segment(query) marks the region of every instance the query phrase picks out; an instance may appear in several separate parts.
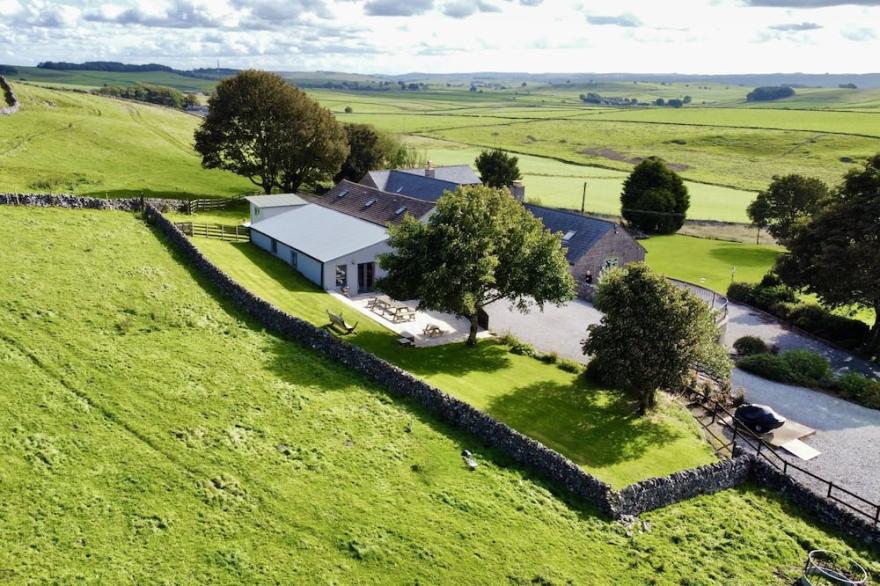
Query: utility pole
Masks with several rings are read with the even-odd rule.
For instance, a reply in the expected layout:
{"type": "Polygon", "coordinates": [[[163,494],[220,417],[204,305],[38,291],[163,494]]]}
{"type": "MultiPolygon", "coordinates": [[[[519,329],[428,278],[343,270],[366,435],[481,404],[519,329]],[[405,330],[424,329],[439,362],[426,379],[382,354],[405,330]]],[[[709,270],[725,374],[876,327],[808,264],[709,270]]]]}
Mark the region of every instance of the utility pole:
{"type": "Polygon", "coordinates": [[[585,212],[585,200],[586,196],[587,182],[584,182],[583,189],[582,200],[581,213],[584,214],[585,212]]]}

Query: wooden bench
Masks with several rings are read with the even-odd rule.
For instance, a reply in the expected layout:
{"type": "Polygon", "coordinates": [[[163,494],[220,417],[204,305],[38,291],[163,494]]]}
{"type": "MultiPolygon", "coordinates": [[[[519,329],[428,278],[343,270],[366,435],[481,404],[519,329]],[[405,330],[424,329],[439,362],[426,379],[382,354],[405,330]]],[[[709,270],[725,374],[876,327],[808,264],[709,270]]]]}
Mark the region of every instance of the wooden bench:
{"type": "Polygon", "coordinates": [[[424,327],[423,334],[429,337],[433,337],[442,336],[445,332],[438,326],[434,324],[429,324],[424,327]]]}
{"type": "Polygon", "coordinates": [[[341,313],[337,315],[326,309],[326,311],[330,319],[330,326],[342,331],[347,334],[351,334],[356,328],[359,322],[357,322],[353,325],[349,325],[345,320],[341,313]]]}
{"type": "Polygon", "coordinates": [[[415,310],[407,306],[400,306],[392,308],[393,314],[393,321],[396,323],[400,322],[415,321],[416,317],[416,313],[415,310]]]}

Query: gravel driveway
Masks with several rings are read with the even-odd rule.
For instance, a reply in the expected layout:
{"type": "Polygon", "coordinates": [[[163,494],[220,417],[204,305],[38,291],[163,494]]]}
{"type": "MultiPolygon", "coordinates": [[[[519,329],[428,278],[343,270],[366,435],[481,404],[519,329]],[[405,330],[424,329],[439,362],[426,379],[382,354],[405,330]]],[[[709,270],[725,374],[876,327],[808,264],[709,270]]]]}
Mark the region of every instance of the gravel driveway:
{"type": "MultiPolygon", "coordinates": [[[[735,369],[733,375],[734,388],[742,387],[749,401],[770,405],[786,417],[815,429],[816,434],[806,439],[806,443],[820,451],[821,455],[808,462],[802,462],[792,456],[792,460],[813,472],[834,481],[866,498],[880,502],[880,412],[806,388],[779,384],[735,369]]],[[[559,308],[548,305],[542,314],[536,307],[527,316],[511,309],[507,302],[498,302],[486,308],[490,318],[490,330],[500,334],[509,333],[543,351],[556,351],[561,356],[585,362],[580,346],[588,325],[599,322],[601,315],[591,304],[578,300],[559,308]]],[[[727,345],[744,335],[758,336],[785,349],[809,347],[827,356],[836,370],[854,369],[880,377],[880,368],[797,332],[790,330],[773,318],[732,302],[729,307],[729,322],[724,340],[727,345]]]]}

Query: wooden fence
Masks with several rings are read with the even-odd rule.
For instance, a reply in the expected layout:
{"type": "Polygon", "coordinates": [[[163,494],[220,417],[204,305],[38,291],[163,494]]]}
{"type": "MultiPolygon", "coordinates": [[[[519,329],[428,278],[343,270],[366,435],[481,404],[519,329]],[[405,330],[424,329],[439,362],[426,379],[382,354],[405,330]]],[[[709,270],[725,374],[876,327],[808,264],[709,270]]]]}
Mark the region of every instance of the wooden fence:
{"type": "Polygon", "coordinates": [[[239,198],[212,198],[210,199],[198,199],[188,200],[186,207],[186,213],[191,214],[201,212],[225,209],[237,202],[243,201],[239,198]]]}
{"type": "Polygon", "coordinates": [[[198,236],[218,239],[230,241],[250,241],[250,228],[243,226],[233,226],[217,224],[211,224],[187,222],[175,224],[182,232],[188,236],[198,236]]]}

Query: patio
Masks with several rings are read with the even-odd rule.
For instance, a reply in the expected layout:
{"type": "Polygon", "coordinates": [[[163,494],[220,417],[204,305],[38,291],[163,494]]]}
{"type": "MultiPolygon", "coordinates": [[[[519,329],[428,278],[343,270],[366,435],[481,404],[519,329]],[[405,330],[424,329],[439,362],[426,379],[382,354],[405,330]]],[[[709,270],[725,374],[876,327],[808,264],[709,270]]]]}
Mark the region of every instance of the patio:
{"type": "MultiPolygon", "coordinates": [[[[376,293],[358,295],[350,297],[330,290],[328,293],[363,315],[368,317],[400,335],[402,344],[408,343],[416,347],[427,347],[465,341],[468,337],[470,324],[466,319],[442,312],[417,310],[417,300],[397,301],[376,293]]],[[[491,337],[491,333],[481,328],[477,338],[491,337]]]]}

